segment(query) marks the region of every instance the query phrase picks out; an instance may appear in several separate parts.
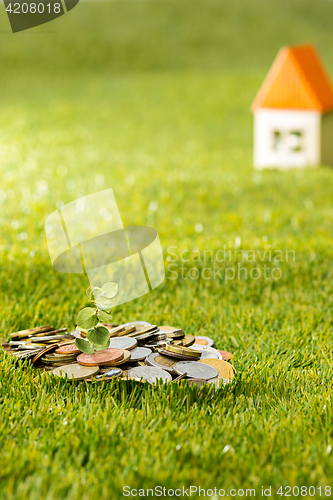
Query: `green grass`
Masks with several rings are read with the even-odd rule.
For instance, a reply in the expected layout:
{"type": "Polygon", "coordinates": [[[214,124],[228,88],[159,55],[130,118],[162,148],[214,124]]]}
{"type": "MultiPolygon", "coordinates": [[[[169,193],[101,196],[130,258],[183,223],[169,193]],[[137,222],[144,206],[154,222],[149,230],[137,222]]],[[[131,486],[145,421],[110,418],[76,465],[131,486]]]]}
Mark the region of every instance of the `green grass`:
{"type": "MultiPolygon", "coordinates": [[[[261,485],[272,486],[272,494],[281,485],[332,485],[333,407],[332,400],[332,297],[333,223],[332,195],[333,173],[330,167],[297,171],[256,173],[252,167],[252,118],[248,108],[281,44],[311,41],[316,44],[332,76],[333,72],[332,2],[320,0],[148,1],[81,2],[72,12],[50,24],[12,36],[4,10],[1,6],[0,105],[0,338],[16,330],[42,324],[73,327],[77,310],[86,304],[84,292],[88,283],[85,277],[55,273],[49,261],[43,223],[58,204],[112,186],[125,224],[151,225],[158,230],[165,257],[167,280],[151,294],[114,309],[115,322],[145,319],[153,323],[178,325],[188,332],[212,336],[217,346],[233,352],[238,375],[234,383],[213,397],[182,388],[132,388],[123,384],[90,389],[35,379],[36,373],[26,366],[17,371],[1,353],[0,374],[0,499],[121,499],[124,484],[136,488],[199,486],[203,488],[254,488],[261,497],[261,485]],[[259,251],[264,261],[241,263],[247,268],[279,267],[283,275],[278,279],[239,279],[192,280],[188,276],[189,268],[213,268],[213,261],[203,262],[203,250],[235,249],[241,238],[240,249],[259,251]],[[202,261],[185,263],[185,279],[171,280],[171,246],[180,258],[181,251],[199,249],[202,261]],[[295,259],[272,263],[262,253],[268,249],[295,252],[295,259]],[[194,230],[201,223],[202,233],[194,230]]],[[[236,268],[237,262],[215,262],[217,269],[236,268]]]]}

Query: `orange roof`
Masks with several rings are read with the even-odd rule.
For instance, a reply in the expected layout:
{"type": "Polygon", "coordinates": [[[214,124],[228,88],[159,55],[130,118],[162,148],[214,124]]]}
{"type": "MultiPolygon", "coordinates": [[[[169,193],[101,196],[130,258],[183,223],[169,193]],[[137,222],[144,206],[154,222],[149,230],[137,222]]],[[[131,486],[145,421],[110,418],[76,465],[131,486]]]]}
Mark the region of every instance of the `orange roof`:
{"type": "Polygon", "coordinates": [[[327,74],[314,48],[310,45],[301,45],[303,46],[285,47],[280,50],[252,105],[253,111],[259,108],[270,108],[304,110],[310,110],[322,112],[333,110],[333,90],[327,74]]]}

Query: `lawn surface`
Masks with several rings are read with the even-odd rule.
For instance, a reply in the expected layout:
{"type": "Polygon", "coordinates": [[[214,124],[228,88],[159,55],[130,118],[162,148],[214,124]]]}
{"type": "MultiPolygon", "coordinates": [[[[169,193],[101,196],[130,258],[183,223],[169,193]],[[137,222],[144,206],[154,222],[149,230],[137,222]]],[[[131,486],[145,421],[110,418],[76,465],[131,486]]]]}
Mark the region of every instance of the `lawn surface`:
{"type": "Polygon", "coordinates": [[[283,44],[313,41],[333,76],[332,2],[322,0],[118,1],[107,2],[82,2],[67,15],[33,30],[12,35],[3,4],[0,10],[1,49],[0,60],[0,338],[13,331],[43,324],[72,328],[79,308],[86,304],[84,292],[88,282],[84,276],[57,274],[51,267],[45,239],[44,220],[57,206],[102,189],[113,188],[125,224],[151,225],[158,230],[164,253],[167,277],[163,285],[148,295],[113,310],[116,323],[138,319],[181,327],[189,333],[212,336],[217,347],[232,351],[238,374],[235,382],[211,400],[210,395],[172,388],[147,388],[142,394],[117,385],[88,390],[36,379],[31,368],[17,369],[0,353],[0,499],[51,500],[120,499],[125,485],[135,488],[182,488],[196,485],[206,489],[256,488],[256,496],[261,496],[261,486],[272,486],[272,497],[281,485],[315,486],[315,498],[324,497],[333,478],[332,313],[333,171],[328,167],[307,170],[255,172],[252,167],[252,118],[249,107],[276,53],[283,44]],[[220,251],[230,249],[232,259],[223,259],[220,251]],[[188,262],[179,262],[182,251],[188,262]]]}

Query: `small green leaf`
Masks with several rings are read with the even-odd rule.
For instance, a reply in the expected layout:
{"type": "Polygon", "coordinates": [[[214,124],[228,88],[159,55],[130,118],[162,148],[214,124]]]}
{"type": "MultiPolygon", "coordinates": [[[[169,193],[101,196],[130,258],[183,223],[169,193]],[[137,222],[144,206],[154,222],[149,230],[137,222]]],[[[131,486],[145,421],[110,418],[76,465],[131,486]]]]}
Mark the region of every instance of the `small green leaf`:
{"type": "Polygon", "coordinates": [[[76,347],[86,354],[92,354],[94,353],[94,349],[91,345],[90,342],[84,340],[80,338],[76,338],[75,343],[76,347]]]}
{"type": "Polygon", "coordinates": [[[98,298],[98,297],[102,295],[102,291],[101,288],[95,287],[93,287],[91,296],[92,294],[91,300],[93,300],[93,301],[98,298]]]}
{"type": "Polygon", "coordinates": [[[80,332],[87,333],[89,331],[89,327],[88,329],[83,329],[85,328],[80,327],[79,331],[80,329],[80,332]]]}
{"type": "Polygon", "coordinates": [[[94,297],[98,298],[97,297],[102,294],[102,292],[101,288],[92,286],[89,286],[86,291],[86,294],[90,300],[94,300],[94,297]]]}
{"type": "Polygon", "coordinates": [[[86,290],[86,294],[89,299],[91,299],[93,297],[92,292],[94,288],[95,288],[97,287],[89,286],[86,290]]]}
{"type": "Polygon", "coordinates": [[[109,343],[110,335],[109,331],[104,327],[102,325],[91,330],[87,333],[87,338],[92,344],[100,346],[105,346],[109,343]]]}
{"type": "Polygon", "coordinates": [[[101,295],[94,301],[99,310],[106,311],[112,310],[111,309],[113,304],[111,300],[108,298],[101,295]]]}
{"type": "Polygon", "coordinates": [[[77,320],[77,324],[78,328],[89,329],[94,328],[97,324],[98,322],[97,313],[96,309],[89,307],[83,309],[78,313],[77,320]]]}
{"type": "Polygon", "coordinates": [[[100,346],[96,345],[94,346],[95,350],[100,351],[102,351],[108,349],[109,345],[109,341],[106,345],[100,346]]]}
{"type": "Polygon", "coordinates": [[[110,323],[113,318],[111,315],[104,311],[98,311],[97,315],[98,315],[99,322],[104,323],[110,323]]]}
{"type": "Polygon", "coordinates": [[[109,282],[105,284],[104,284],[101,289],[102,291],[102,295],[110,299],[116,295],[118,291],[118,284],[113,282],[109,282]]]}
{"type": "Polygon", "coordinates": [[[112,301],[108,297],[101,295],[95,299],[94,298],[94,302],[101,304],[111,304],[112,307],[112,301]]]}
{"type": "Polygon", "coordinates": [[[110,313],[112,308],[108,305],[96,304],[96,307],[97,305],[99,311],[104,311],[108,313],[110,313]]]}

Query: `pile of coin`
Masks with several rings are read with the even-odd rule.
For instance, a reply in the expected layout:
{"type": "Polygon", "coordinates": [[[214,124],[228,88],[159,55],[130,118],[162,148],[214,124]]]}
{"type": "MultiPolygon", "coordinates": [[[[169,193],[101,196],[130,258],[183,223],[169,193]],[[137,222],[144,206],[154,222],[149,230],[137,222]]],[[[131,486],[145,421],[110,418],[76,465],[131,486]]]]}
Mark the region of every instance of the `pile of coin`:
{"type": "Polygon", "coordinates": [[[159,326],[140,321],[134,321],[120,326],[104,324],[110,333],[110,343],[108,349],[90,354],[81,353],[75,345],[75,338],[85,338],[86,334],[76,329],[69,334],[66,329],[58,329],[48,326],[39,327],[10,334],[12,339],[3,345],[7,353],[15,356],[19,359],[29,358],[38,369],[51,372],[56,376],[70,380],[109,381],[116,377],[154,384],[160,379],[166,382],[178,381],[186,378],[189,384],[214,384],[223,386],[235,377],[235,369],[229,361],[233,355],[227,351],[220,351],[213,348],[213,340],[208,337],[188,335],[182,329],[170,326],[159,326]]]}
{"type": "Polygon", "coordinates": [[[70,333],[68,333],[66,328],[57,329],[51,326],[42,326],[11,333],[9,342],[3,343],[2,344],[6,352],[18,359],[31,359],[35,365],[41,360],[43,356],[54,351],[58,348],[71,342],[74,344],[76,338],[70,333]]]}

